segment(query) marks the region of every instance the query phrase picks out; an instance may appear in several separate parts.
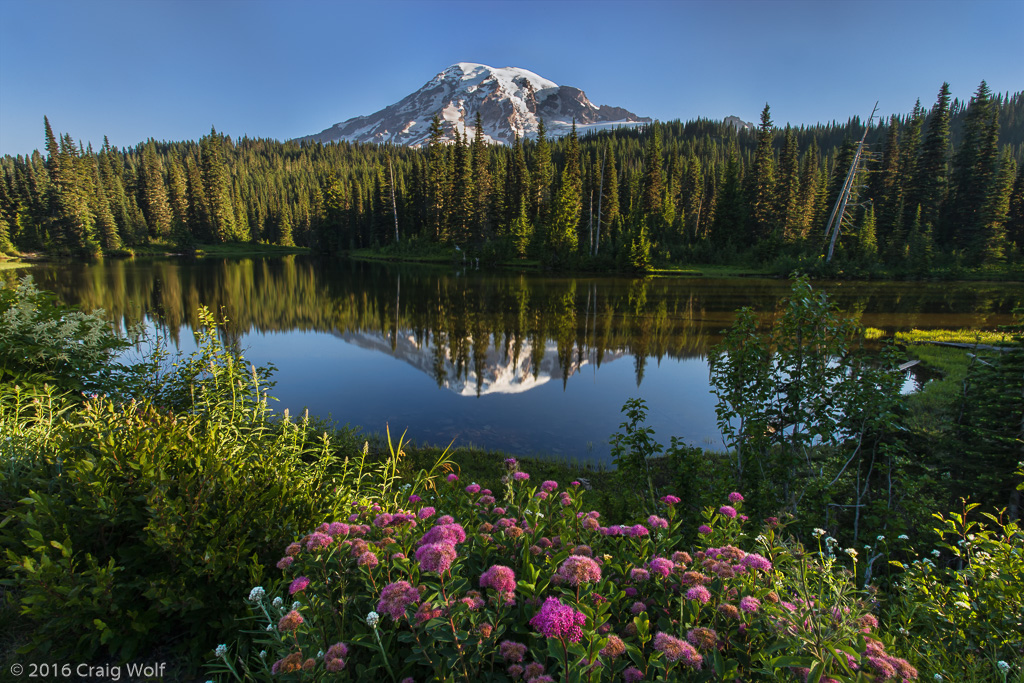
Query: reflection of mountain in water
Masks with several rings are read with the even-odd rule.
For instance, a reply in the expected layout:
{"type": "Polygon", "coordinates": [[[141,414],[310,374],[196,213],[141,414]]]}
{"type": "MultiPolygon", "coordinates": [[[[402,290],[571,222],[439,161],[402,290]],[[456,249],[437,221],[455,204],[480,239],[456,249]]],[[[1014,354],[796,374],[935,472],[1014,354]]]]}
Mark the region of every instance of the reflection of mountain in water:
{"type": "MultiPolygon", "coordinates": [[[[575,352],[566,367],[560,359],[558,344],[552,341],[546,342],[541,355],[531,354],[516,358],[513,343],[509,342],[501,349],[489,344],[483,354],[475,353],[472,364],[461,362],[443,346],[430,341],[421,342],[413,332],[406,330],[397,335],[383,335],[366,332],[334,333],[345,341],[361,348],[391,355],[435,379],[439,386],[463,396],[481,396],[489,394],[520,394],[555,380],[566,382],[569,377],[595,361],[596,350],[585,356],[575,352]]],[[[604,351],[600,362],[605,363],[622,357],[627,354],[622,351],[604,351]]]]}

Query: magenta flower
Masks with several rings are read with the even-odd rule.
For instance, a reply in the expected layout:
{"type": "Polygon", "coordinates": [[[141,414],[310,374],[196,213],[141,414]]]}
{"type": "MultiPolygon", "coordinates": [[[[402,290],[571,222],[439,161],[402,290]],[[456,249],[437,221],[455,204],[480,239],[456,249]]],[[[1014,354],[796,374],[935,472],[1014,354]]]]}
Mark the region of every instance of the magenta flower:
{"type": "Polygon", "coordinates": [[[627,535],[633,537],[640,537],[649,535],[649,530],[641,524],[638,524],[628,528],[627,535]]]}
{"type": "Polygon", "coordinates": [[[506,458],[504,461],[505,465],[509,468],[511,468],[515,467],[518,463],[518,462],[516,458],[506,458]]]}
{"type": "Polygon", "coordinates": [[[379,528],[382,528],[390,524],[393,520],[393,514],[385,512],[376,516],[373,521],[373,525],[379,528]]]}
{"type": "Polygon", "coordinates": [[[508,662],[518,663],[522,662],[525,656],[527,649],[526,645],[510,640],[504,640],[499,645],[499,652],[504,660],[508,662]]]}
{"type": "Polygon", "coordinates": [[[705,604],[709,602],[711,598],[710,592],[702,585],[697,585],[688,589],[685,595],[687,599],[699,601],[701,604],[705,604]]]}
{"type": "Polygon", "coordinates": [[[745,500],[742,494],[738,492],[731,492],[728,497],[729,501],[734,504],[741,502],[745,500]]]}
{"type": "Polygon", "coordinates": [[[761,605],[760,600],[752,596],[744,596],[739,603],[740,610],[749,613],[756,613],[761,605]]]}
{"type": "Polygon", "coordinates": [[[572,481],[570,485],[574,487],[578,487],[582,485],[581,484],[579,481],[574,481],[576,480],[572,481]]]}
{"type": "Polygon", "coordinates": [[[623,678],[626,683],[635,683],[644,679],[643,673],[637,667],[629,667],[623,671],[623,678]]]}
{"type": "Polygon", "coordinates": [[[495,504],[496,500],[492,495],[486,494],[480,497],[479,503],[484,506],[489,506],[495,504]]]}
{"type": "Polygon", "coordinates": [[[419,543],[423,545],[435,543],[441,543],[453,545],[466,541],[466,534],[464,529],[460,524],[450,523],[439,523],[424,533],[419,543]]]}
{"type": "Polygon", "coordinates": [[[436,511],[434,507],[426,506],[419,510],[417,514],[418,518],[422,520],[426,519],[434,515],[436,511]]]}
{"type": "Polygon", "coordinates": [[[718,508],[718,513],[726,517],[733,518],[737,517],[737,511],[731,506],[725,505],[718,508]]]}
{"type": "Polygon", "coordinates": [[[748,554],[740,561],[741,565],[753,570],[768,571],[772,570],[772,563],[766,558],[758,554],[748,554]]]}
{"type": "Polygon", "coordinates": [[[334,644],[330,647],[325,655],[325,658],[339,658],[348,656],[349,650],[346,644],[342,642],[339,642],[334,644]]]}
{"type": "Polygon", "coordinates": [[[349,534],[349,525],[342,522],[333,522],[328,527],[328,533],[332,536],[344,536],[349,534]]]}
{"type": "Polygon", "coordinates": [[[513,479],[516,481],[528,481],[530,477],[529,473],[523,472],[515,472],[513,475],[513,479]]]}
{"type": "Polygon", "coordinates": [[[418,603],[420,596],[418,590],[405,580],[391,583],[384,587],[377,607],[377,611],[391,616],[395,621],[404,617],[408,606],[418,603]]]}
{"type": "Polygon", "coordinates": [[[306,545],[307,550],[312,551],[318,548],[329,546],[333,540],[331,536],[325,533],[319,532],[315,532],[309,536],[306,545]]]}
{"type": "Polygon", "coordinates": [[[636,601],[631,605],[630,609],[630,613],[635,616],[640,614],[642,612],[646,611],[646,604],[640,601],[636,601]]]}
{"type": "Polygon", "coordinates": [[[540,491],[535,494],[535,497],[540,499],[542,500],[546,500],[549,496],[548,492],[544,491],[540,491]]]}
{"type": "Polygon", "coordinates": [[[668,577],[675,568],[675,563],[666,558],[656,557],[649,561],[648,566],[651,572],[655,573],[663,577],[668,577]]]}
{"type": "Polygon", "coordinates": [[[456,474],[452,473],[447,475],[446,479],[449,483],[453,483],[457,481],[458,481],[459,477],[456,474]]]}
{"type": "Polygon", "coordinates": [[[536,630],[547,637],[566,638],[575,643],[580,641],[582,637],[582,627],[586,621],[585,615],[569,606],[562,604],[558,598],[548,597],[540,610],[529,622],[536,630]]]}
{"type": "Polygon", "coordinates": [[[516,587],[516,580],[514,572],[511,568],[501,565],[493,565],[482,574],[480,580],[480,586],[486,588],[490,588],[494,590],[506,601],[510,601],[514,599],[516,587]]]}
{"type": "Polygon", "coordinates": [[[668,529],[669,525],[668,520],[667,520],[656,515],[652,515],[647,518],[648,525],[653,528],[668,529]]]}
{"type": "Polygon", "coordinates": [[[552,480],[545,480],[541,485],[542,490],[551,493],[558,489],[558,483],[552,480]]]}
{"type": "Polygon", "coordinates": [[[708,535],[712,533],[712,528],[705,524],[698,527],[698,533],[702,535],[708,535]]]}
{"type": "Polygon", "coordinates": [[[369,569],[372,569],[378,566],[379,562],[377,555],[372,552],[368,551],[360,555],[357,561],[357,566],[365,566],[369,569]]]}
{"type": "Polygon", "coordinates": [[[681,502],[681,499],[673,495],[666,495],[659,499],[662,502],[668,506],[672,506],[681,502]]]}
{"type": "Polygon", "coordinates": [[[639,568],[633,568],[630,572],[630,579],[634,581],[647,581],[650,577],[649,571],[645,569],[639,568]]]}
{"type": "Polygon", "coordinates": [[[278,569],[284,570],[288,568],[294,561],[294,557],[290,556],[285,556],[280,559],[276,565],[278,569]]]}
{"type": "Polygon", "coordinates": [[[310,580],[304,576],[299,576],[290,584],[289,591],[290,596],[300,592],[308,587],[310,580]]]}
{"type": "Polygon", "coordinates": [[[670,662],[681,662],[683,666],[693,669],[701,669],[702,657],[692,645],[681,639],[659,631],[654,637],[652,644],[655,649],[663,653],[670,662]]]}
{"type": "Polygon", "coordinates": [[[420,502],[423,500],[422,499],[419,495],[415,494],[411,494],[408,499],[409,503],[415,503],[420,502]]]}
{"type": "Polygon", "coordinates": [[[478,484],[473,483],[466,487],[465,486],[465,491],[469,494],[475,494],[479,492],[481,488],[478,484]]]}
{"type": "Polygon", "coordinates": [[[578,586],[582,583],[595,582],[601,581],[601,569],[595,560],[584,555],[570,555],[562,564],[557,571],[557,575],[562,577],[565,582],[573,586],[578,586]]]}
{"type": "Polygon", "coordinates": [[[423,571],[432,572],[443,574],[449,570],[453,561],[457,558],[457,553],[453,545],[445,543],[429,543],[421,547],[416,551],[415,556],[423,571]]]}

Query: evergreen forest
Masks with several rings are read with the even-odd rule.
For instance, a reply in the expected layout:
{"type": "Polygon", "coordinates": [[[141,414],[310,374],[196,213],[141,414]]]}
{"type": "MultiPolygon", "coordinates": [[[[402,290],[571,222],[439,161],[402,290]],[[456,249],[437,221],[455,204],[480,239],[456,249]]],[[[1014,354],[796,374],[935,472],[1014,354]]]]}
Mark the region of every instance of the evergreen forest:
{"type": "Polygon", "coordinates": [[[866,123],[859,118],[800,128],[774,126],[767,103],[754,131],[706,119],[660,123],[551,140],[544,134],[506,146],[488,145],[479,132],[471,140],[434,120],[430,144],[421,149],[351,143],[313,144],[230,137],[213,130],[198,141],[162,142],[151,139],[132,148],[115,148],[105,139],[98,151],[44,125],[45,151],[0,159],[0,251],[45,253],[54,257],[92,258],[130,253],[154,245],[186,251],[205,244],[242,243],[299,246],[330,255],[370,249],[394,255],[462,252],[488,262],[539,263],[548,268],[635,271],[687,263],[758,265],[830,275],[919,277],[977,269],[992,272],[1022,263],[1024,244],[1024,93],[994,95],[983,80],[968,103],[951,98],[949,83],[943,83],[930,110],[917,102],[910,113],[866,123]],[[832,262],[824,263],[825,230],[863,135],[865,147],[832,262]]]}

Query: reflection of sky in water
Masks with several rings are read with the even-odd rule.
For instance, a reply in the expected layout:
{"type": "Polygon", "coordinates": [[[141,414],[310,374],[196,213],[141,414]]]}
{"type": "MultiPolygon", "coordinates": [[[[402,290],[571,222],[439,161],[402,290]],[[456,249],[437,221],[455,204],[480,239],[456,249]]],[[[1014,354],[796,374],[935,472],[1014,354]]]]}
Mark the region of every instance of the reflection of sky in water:
{"type": "MultiPolygon", "coordinates": [[[[274,394],[279,400],[274,409],[288,408],[294,414],[307,406],[312,413],[363,427],[366,432],[383,431],[386,422],[395,433],[408,429],[409,438],[423,442],[470,444],[522,454],[542,453],[607,463],[610,450],[608,439],[622,421],[621,407],[628,398],[637,397],[649,401],[649,423],[665,445],[673,434],[695,444],[721,444],[715,425],[714,398],[710,393],[706,360],[663,358],[656,371],[651,366],[638,389],[632,356],[606,358],[599,369],[592,363],[585,364],[563,385],[560,377],[530,384],[531,389],[506,393],[495,390],[477,397],[472,378],[467,396],[458,388],[439,387],[433,376],[385,349],[371,350],[333,335],[297,332],[247,335],[242,341],[248,361],[258,364],[274,363],[278,369],[274,394]]],[[[420,361],[431,368],[433,353],[428,347],[420,361]]]]}

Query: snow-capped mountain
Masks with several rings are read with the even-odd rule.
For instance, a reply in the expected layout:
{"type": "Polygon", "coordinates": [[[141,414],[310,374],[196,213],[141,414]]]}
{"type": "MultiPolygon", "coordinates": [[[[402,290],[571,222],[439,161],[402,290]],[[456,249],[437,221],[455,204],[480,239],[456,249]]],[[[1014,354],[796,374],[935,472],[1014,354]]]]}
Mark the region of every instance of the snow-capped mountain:
{"type": "Polygon", "coordinates": [[[474,135],[476,113],[480,112],[484,136],[489,142],[510,144],[516,134],[524,138],[536,136],[539,119],[543,119],[548,137],[555,138],[569,133],[574,118],[579,132],[609,127],[638,125],[651,122],[650,118],[640,117],[622,108],[593,105],[583,91],[570,86],[561,86],[525,69],[511,67],[499,68],[464,62],[448,67],[415,92],[389,107],[370,115],[353,118],[299,140],[328,142],[341,141],[387,143],[416,147],[425,145],[429,138],[432,117],[441,116],[446,139],[451,139],[453,130],[474,135]]]}

